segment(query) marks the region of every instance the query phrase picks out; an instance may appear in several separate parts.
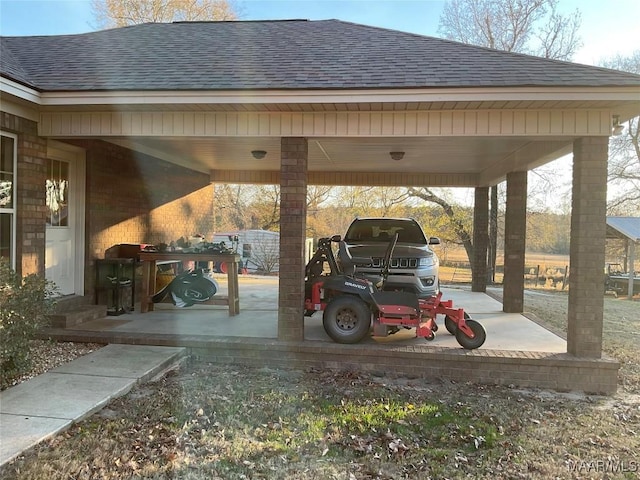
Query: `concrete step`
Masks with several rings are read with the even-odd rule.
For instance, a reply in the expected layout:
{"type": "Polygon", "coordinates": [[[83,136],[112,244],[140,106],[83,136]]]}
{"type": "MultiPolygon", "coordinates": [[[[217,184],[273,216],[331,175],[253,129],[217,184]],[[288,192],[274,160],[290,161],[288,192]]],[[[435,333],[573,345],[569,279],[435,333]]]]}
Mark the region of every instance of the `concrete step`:
{"type": "Polygon", "coordinates": [[[58,312],[49,316],[51,326],[58,328],[69,328],[89,321],[103,318],[107,316],[107,306],[103,305],[74,305],[63,311],[58,312]]]}

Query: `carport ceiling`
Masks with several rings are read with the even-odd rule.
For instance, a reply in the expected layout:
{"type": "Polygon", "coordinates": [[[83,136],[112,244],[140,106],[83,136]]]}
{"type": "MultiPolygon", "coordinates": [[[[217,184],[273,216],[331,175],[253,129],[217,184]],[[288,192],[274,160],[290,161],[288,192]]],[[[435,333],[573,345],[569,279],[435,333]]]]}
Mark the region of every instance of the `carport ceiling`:
{"type": "MultiPolygon", "coordinates": [[[[561,139],[516,137],[387,137],[365,138],[309,138],[308,171],[391,172],[423,173],[478,174],[494,169],[493,176],[499,177],[505,174],[514,163],[509,161],[520,152],[537,144],[547,149],[551,143],[554,154],[538,158],[527,166],[533,168],[570,152],[573,139],[565,136],[561,139]],[[398,161],[392,160],[389,153],[393,151],[405,152],[404,158],[398,161]]],[[[252,171],[257,170],[276,171],[280,170],[280,139],[257,137],[186,137],[178,138],[139,137],[132,139],[110,140],[116,144],[203,172],[214,170],[231,170],[252,171]],[[264,150],[268,154],[262,159],[254,159],[251,150],[264,150]]]]}

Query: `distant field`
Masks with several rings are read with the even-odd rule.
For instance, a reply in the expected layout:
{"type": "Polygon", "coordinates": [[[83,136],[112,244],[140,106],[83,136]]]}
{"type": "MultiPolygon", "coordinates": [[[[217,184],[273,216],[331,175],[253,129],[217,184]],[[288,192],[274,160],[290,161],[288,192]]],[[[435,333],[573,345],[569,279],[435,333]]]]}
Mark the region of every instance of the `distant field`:
{"type": "MultiPolygon", "coordinates": [[[[440,276],[441,282],[446,283],[467,283],[471,282],[471,271],[467,256],[463,247],[449,248],[444,252],[442,247],[436,246],[433,248],[441,259],[440,276]]],[[[569,255],[558,255],[542,253],[526,253],[525,258],[525,268],[532,272],[537,271],[539,275],[552,277],[555,279],[549,281],[547,286],[554,289],[562,289],[563,270],[569,265],[569,255]],[[540,270],[532,270],[537,268],[538,266],[540,270]]],[[[496,282],[502,283],[502,269],[504,257],[502,250],[497,255],[497,265],[496,282]]],[[[544,286],[547,282],[545,278],[540,286],[544,286]]],[[[531,277],[531,283],[535,283],[534,275],[531,277]]]]}
{"type": "MultiPolygon", "coordinates": [[[[563,266],[569,264],[569,255],[560,255],[544,253],[535,253],[529,252],[525,254],[525,264],[530,265],[563,266]]],[[[434,246],[433,248],[442,260],[442,259],[446,258],[448,262],[469,262],[465,251],[463,247],[449,248],[447,249],[446,253],[442,251],[442,248],[438,246],[434,246]]],[[[504,256],[502,251],[498,251],[497,263],[502,265],[504,256]]]]}

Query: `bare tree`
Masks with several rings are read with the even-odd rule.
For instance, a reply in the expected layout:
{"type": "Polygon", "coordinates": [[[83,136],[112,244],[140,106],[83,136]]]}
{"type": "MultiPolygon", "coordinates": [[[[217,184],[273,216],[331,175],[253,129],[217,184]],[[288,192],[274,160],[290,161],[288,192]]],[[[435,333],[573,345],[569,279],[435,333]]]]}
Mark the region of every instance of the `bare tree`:
{"type": "Polygon", "coordinates": [[[456,211],[450,202],[435,194],[431,189],[424,187],[418,188],[410,187],[407,191],[408,195],[412,197],[416,197],[428,202],[434,203],[439,205],[447,216],[451,225],[463,246],[471,263],[473,256],[473,248],[472,239],[469,233],[469,230],[463,219],[456,211]]]}
{"type": "Polygon", "coordinates": [[[228,0],[92,0],[92,8],[98,27],[103,28],[114,28],[150,22],[165,23],[176,21],[189,21],[206,20],[215,21],[236,20],[238,16],[235,2],[228,0]]]}
{"type": "MultiPolygon", "coordinates": [[[[581,13],[577,9],[570,15],[563,15],[557,12],[558,0],[448,0],[439,21],[439,33],[448,39],[505,51],[531,54],[547,58],[570,60],[582,43],[578,33],[581,23],[581,13]]],[[[490,234],[488,262],[488,272],[491,277],[495,271],[497,240],[498,208],[498,186],[492,186],[490,197],[490,234]]],[[[461,241],[471,237],[467,231],[461,231],[461,241]]],[[[437,204],[443,200],[438,198],[437,204]]]]}
{"type": "MultiPolygon", "coordinates": [[[[640,117],[635,117],[627,122],[621,135],[610,137],[609,148],[609,169],[608,176],[609,190],[615,192],[608,202],[608,208],[609,214],[618,215],[640,215],[640,117]]],[[[627,57],[620,55],[610,58],[601,62],[602,66],[630,72],[640,74],[640,50],[636,50],[627,57]]]]}
{"type": "Polygon", "coordinates": [[[259,185],[252,188],[253,196],[250,201],[251,208],[253,212],[250,228],[254,229],[269,230],[279,230],[280,220],[280,210],[281,194],[279,185],[259,185]]]}
{"type": "Polygon", "coordinates": [[[331,186],[315,185],[307,185],[307,213],[306,232],[307,236],[314,238],[320,237],[322,232],[326,231],[329,227],[326,217],[320,214],[323,203],[324,204],[328,201],[335,188],[331,186]]]}
{"type": "Polygon", "coordinates": [[[230,184],[219,184],[215,186],[214,194],[215,226],[215,231],[226,230],[242,230],[248,228],[251,223],[250,211],[249,210],[250,186],[238,184],[234,185],[230,184]]]}
{"type": "Polygon", "coordinates": [[[582,43],[578,35],[581,22],[581,15],[579,9],[567,16],[557,12],[558,0],[451,0],[446,3],[440,19],[438,32],[446,38],[472,44],[500,50],[526,53],[544,57],[565,60],[570,60],[582,43]]]}

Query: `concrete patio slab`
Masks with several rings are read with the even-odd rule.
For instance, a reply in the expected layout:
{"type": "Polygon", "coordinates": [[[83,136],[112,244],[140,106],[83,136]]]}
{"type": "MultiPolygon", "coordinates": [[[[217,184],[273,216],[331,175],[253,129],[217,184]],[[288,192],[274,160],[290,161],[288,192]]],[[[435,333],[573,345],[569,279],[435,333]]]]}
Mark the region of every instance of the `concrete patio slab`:
{"type": "MultiPolygon", "coordinates": [[[[142,314],[138,310],[121,316],[88,322],[67,331],[75,330],[115,333],[124,335],[129,334],[169,335],[177,338],[198,336],[245,337],[268,339],[277,339],[277,319],[278,279],[274,277],[241,277],[239,282],[240,292],[240,315],[230,317],[225,306],[196,305],[188,308],[178,308],[171,304],[157,304],[155,311],[142,314]]],[[[443,287],[444,299],[451,299],[456,308],[462,308],[485,327],[487,339],[482,349],[518,351],[532,351],[556,353],[566,352],[566,341],[562,338],[520,314],[507,314],[502,312],[502,304],[487,294],[473,292],[464,288],[443,287]]],[[[385,338],[369,338],[362,342],[399,345],[416,345],[427,347],[461,348],[453,336],[448,333],[444,327],[442,318],[438,318],[439,330],[434,341],[415,338],[415,330],[404,330],[385,338]]],[[[316,312],[313,316],[304,318],[304,339],[312,341],[333,342],[322,327],[322,312],[316,312]]],[[[224,278],[218,278],[222,295],[226,287],[224,278]]]]}

